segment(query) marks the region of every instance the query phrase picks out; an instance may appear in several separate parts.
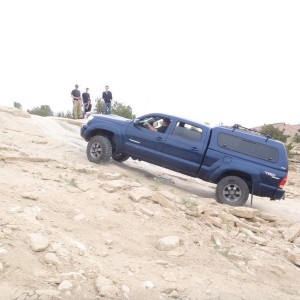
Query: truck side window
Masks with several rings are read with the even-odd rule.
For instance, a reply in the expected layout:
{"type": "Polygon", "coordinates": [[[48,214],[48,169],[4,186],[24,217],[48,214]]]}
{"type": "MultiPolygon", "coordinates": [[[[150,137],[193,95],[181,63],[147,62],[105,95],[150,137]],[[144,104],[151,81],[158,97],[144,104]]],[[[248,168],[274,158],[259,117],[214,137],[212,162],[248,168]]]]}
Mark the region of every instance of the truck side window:
{"type": "Polygon", "coordinates": [[[223,148],[229,149],[229,150],[237,152],[258,158],[268,161],[273,162],[279,162],[279,152],[277,148],[252,141],[239,137],[223,133],[219,133],[218,138],[218,145],[223,148]]]}
{"type": "Polygon", "coordinates": [[[202,129],[193,125],[181,122],[178,122],[174,130],[173,135],[182,139],[189,141],[196,142],[200,141],[202,133],[202,129]]]}

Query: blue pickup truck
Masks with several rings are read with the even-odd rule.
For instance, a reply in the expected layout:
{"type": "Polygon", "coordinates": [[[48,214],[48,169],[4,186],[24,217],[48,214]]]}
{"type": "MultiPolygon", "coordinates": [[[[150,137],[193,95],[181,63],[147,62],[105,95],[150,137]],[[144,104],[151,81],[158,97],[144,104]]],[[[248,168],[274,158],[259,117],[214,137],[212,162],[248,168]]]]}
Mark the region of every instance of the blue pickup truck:
{"type": "Polygon", "coordinates": [[[130,158],[148,162],[189,176],[196,177],[208,182],[216,183],[216,198],[218,202],[234,206],[243,206],[251,195],[266,197],[275,200],[283,199],[285,194],[284,186],[287,180],[288,170],[288,160],[286,148],[284,144],[254,130],[250,130],[238,125],[231,127],[221,126],[211,127],[200,123],[175,116],[158,113],[151,113],[132,120],[114,115],[91,115],[87,123],[81,127],[81,136],[87,143],[87,156],[90,161],[96,163],[108,162],[111,158],[117,161],[122,162],[130,158]]]}

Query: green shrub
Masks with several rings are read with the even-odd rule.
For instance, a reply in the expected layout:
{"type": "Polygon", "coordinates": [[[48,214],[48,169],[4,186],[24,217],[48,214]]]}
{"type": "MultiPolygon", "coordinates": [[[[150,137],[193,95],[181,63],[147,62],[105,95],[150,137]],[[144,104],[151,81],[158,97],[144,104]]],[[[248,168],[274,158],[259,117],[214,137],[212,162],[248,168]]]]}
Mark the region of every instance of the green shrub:
{"type": "Polygon", "coordinates": [[[20,103],[16,102],[15,103],[14,101],[13,106],[18,109],[22,109],[22,105],[20,103]]]}
{"type": "Polygon", "coordinates": [[[36,107],[31,110],[28,109],[27,112],[31,114],[42,116],[52,116],[54,115],[52,110],[51,110],[50,106],[46,105],[41,105],[40,107],[36,107]]]}
{"type": "Polygon", "coordinates": [[[261,131],[266,134],[270,134],[272,137],[272,138],[282,142],[285,143],[287,142],[288,135],[284,135],[284,130],[280,130],[272,125],[271,124],[269,125],[265,125],[261,127],[261,131]]]}

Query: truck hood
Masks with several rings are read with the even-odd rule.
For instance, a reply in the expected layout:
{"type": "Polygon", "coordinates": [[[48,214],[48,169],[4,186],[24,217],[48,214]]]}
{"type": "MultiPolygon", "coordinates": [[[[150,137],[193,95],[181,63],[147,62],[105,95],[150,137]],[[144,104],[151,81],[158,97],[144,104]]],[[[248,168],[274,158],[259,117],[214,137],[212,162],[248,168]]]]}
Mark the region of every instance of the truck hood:
{"type": "Polygon", "coordinates": [[[116,120],[127,121],[131,121],[130,119],[126,118],[125,118],[121,116],[110,114],[111,115],[99,114],[94,114],[93,117],[98,120],[105,119],[105,120],[112,119],[110,120],[114,120],[118,119],[116,120]]]}

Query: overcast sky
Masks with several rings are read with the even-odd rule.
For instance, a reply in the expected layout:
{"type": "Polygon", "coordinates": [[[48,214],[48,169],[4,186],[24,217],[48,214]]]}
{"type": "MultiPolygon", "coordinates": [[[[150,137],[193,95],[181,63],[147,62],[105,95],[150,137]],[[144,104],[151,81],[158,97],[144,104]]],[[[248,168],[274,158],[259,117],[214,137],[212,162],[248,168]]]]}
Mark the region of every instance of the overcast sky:
{"type": "Polygon", "coordinates": [[[14,101],[19,102],[26,110],[46,103],[55,112],[72,110],[71,91],[77,83],[82,93],[89,86],[92,100],[101,96],[104,86],[108,84],[115,100],[131,106],[137,116],[152,112],[165,112],[183,116],[213,125],[221,123],[228,125],[236,123],[249,127],[279,122],[294,124],[300,123],[300,114],[298,110],[300,94],[300,1],[252,0],[220,1],[182,0],[59,0],[9,0],[0,2],[0,26],[1,30],[0,67],[1,92],[0,105],[12,106],[14,101]]]}

